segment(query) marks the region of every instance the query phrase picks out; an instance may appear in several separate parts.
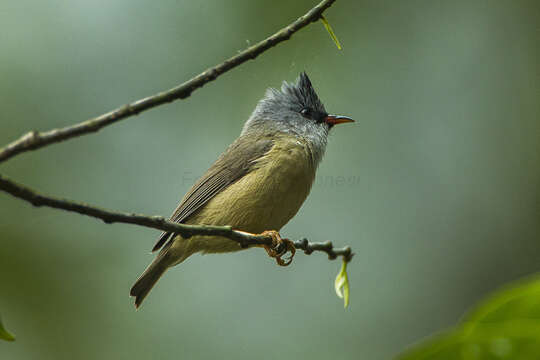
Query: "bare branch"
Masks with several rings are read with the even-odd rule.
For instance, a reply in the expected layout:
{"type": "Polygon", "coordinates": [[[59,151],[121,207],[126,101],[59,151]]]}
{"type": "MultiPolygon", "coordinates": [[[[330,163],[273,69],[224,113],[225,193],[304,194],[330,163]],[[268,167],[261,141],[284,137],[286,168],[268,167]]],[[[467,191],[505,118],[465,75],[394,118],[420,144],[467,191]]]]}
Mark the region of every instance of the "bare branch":
{"type": "Polygon", "coordinates": [[[342,256],[344,261],[348,262],[351,261],[354,254],[349,246],[341,248],[334,248],[331,241],[311,243],[305,238],[299,241],[294,241],[294,245],[296,249],[302,249],[306,255],[310,255],[314,251],[322,251],[327,253],[329,260],[335,260],[338,256],[342,256]]]}
{"type": "MultiPolygon", "coordinates": [[[[234,230],[229,226],[190,225],[171,222],[160,216],[147,216],[139,214],[115,212],[74,201],[46,196],[13,181],[4,176],[0,175],[0,190],[10,194],[15,197],[25,200],[38,207],[45,206],[65,210],[100,219],[107,223],[128,223],[180,234],[186,238],[194,235],[219,236],[228,238],[239,243],[241,247],[247,247],[251,245],[272,245],[272,237],[267,235],[256,235],[234,230]]],[[[321,251],[328,254],[328,258],[332,260],[341,255],[345,261],[350,261],[353,255],[350,248],[334,249],[331,242],[319,243],[311,243],[305,239],[294,242],[295,248],[304,250],[305,254],[310,254],[314,251],[321,251]]]]}
{"type": "Polygon", "coordinates": [[[0,150],[0,163],[22,152],[33,150],[58,142],[97,131],[106,126],[154,107],[180,99],[184,99],[190,96],[193,91],[214,80],[219,76],[247,61],[255,58],[262,53],[281,42],[288,40],[293,34],[311,23],[320,19],[323,12],[333,4],[336,0],[323,0],[304,15],[286,27],[267,38],[219,64],[203,72],[189,80],[173,88],[128,104],[100,116],[66,127],[43,132],[31,131],[0,150]]]}

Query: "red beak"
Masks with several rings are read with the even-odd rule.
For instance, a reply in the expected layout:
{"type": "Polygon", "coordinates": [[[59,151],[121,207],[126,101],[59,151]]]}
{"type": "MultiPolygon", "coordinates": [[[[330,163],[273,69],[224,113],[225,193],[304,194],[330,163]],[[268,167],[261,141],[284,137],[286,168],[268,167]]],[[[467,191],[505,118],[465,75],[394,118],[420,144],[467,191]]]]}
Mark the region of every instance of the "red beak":
{"type": "Polygon", "coordinates": [[[333,126],[333,125],[345,123],[354,122],[355,121],[351,118],[346,116],[332,115],[327,115],[326,119],[325,117],[325,122],[328,124],[333,126]]]}

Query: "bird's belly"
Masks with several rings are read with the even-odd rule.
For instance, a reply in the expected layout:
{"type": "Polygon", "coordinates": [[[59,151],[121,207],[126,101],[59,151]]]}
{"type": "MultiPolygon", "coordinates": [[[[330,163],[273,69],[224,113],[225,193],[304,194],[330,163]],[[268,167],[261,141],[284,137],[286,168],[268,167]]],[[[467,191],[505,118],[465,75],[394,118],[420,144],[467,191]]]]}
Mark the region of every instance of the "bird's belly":
{"type": "MultiPolygon", "coordinates": [[[[288,148],[274,149],[262,158],[255,169],[217,195],[186,222],[190,224],[229,225],[235,229],[255,233],[259,233],[268,230],[279,230],[296,214],[309,193],[314,177],[314,171],[309,154],[303,147],[297,146],[288,148]]],[[[237,243],[225,238],[198,238],[194,240],[194,245],[204,252],[227,252],[241,249],[237,243]]]]}

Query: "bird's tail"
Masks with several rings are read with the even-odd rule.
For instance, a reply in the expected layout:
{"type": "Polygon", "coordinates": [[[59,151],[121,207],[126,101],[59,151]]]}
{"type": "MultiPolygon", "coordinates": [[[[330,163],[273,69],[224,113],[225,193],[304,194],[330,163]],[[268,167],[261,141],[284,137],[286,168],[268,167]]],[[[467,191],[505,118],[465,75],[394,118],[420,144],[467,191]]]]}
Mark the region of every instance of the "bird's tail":
{"type": "Polygon", "coordinates": [[[137,309],[148,294],[156,283],[166,271],[169,267],[177,265],[193,254],[196,250],[188,240],[178,237],[172,239],[164,246],[151,264],[147,268],[134,284],[130,291],[130,295],[135,297],[135,306],[137,309]]]}
{"type": "Polygon", "coordinates": [[[130,295],[135,297],[135,307],[138,308],[141,304],[144,299],[148,294],[156,283],[166,271],[168,269],[168,265],[164,257],[158,256],[148,267],[138,279],[133,286],[130,291],[130,295]]]}

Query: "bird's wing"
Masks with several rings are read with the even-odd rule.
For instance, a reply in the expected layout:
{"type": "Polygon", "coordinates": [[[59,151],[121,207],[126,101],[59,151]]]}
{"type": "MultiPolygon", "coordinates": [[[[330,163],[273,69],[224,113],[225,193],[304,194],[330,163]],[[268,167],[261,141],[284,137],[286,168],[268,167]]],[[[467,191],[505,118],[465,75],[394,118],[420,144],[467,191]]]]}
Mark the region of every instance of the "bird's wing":
{"type": "MultiPolygon", "coordinates": [[[[223,153],[202,177],[195,183],[182,200],[169,219],[174,222],[183,223],[195,212],[203,206],[217,194],[253,169],[254,162],[270,150],[273,144],[272,140],[266,137],[252,138],[248,141],[240,137],[223,153]]],[[[172,233],[163,231],[152,251],[155,251],[161,248],[165,243],[172,233]]]]}

